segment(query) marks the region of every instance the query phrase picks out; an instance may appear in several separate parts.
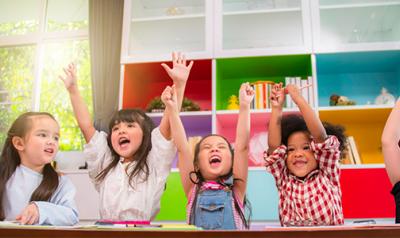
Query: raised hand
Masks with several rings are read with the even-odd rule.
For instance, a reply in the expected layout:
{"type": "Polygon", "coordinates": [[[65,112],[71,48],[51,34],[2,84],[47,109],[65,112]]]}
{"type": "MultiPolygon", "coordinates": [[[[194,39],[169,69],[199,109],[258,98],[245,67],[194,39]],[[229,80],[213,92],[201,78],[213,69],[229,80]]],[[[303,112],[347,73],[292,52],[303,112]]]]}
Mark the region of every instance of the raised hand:
{"type": "Polygon", "coordinates": [[[254,91],[253,89],[247,81],[246,83],[242,83],[242,84],[239,91],[239,102],[242,107],[242,105],[245,106],[250,105],[254,97],[254,91]]]}
{"type": "Polygon", "coordinates": [[[59,78],[63,81],[66,88],[69,92],[72,88],[73,89],[77,88],[77,80],[76,71],[76,67],[74,63],[70,63],[67,68],[63,68],[65,75],[65,76],[60,75],[59,78]]]}
{"type": "Polygon", "coordinates": [[[182,54],[179,52],[173,52],[172,55],[172,61],[173,65],[172,70],[167,64],[163,63],[161,65],[166,71],[171,79],[173,80],[174,84],[176,87],[180,87],[185,85],[189,76],[189,74],[194,62],[190,61],[188,65],[184,54],[182,54]]]}
{"type": "Polygon", "coordinates": [[[16,217],[16,220],[20,222],[20,224],[26,225],[24,224],[30,225],[38,223],[39,219],[39,211],[37,205],[34,203],[30,203],[22,212],[21,214],[16,217]]]}
{"type": "Polygon", "coordinates": [[[287,92],[293,100],[296,103],[298,99],[302,97],[302,95],[301,95],[299,87],[293,84],[290,84],[286,86],[285,91],[287,91],[287,92]]]}
{"type": "Polygon", "coordinates": [[[285,97],[284,88],[282,87],[282,83],[278,83],[280,84],[274,84],[271,89],[271,98],[270,96],[271,102],[271,106],[275,108],[282,108],[285,101],[285,97]]]}
{"type": "Polygon", "coordinates": [[[171,86],[173,87],[168,86],[166,87],[161,95],[161,99],[162,101],[166,106],[168,108],[174,111],[178,111],[178,105],[176,92],[175,87],[175,85],[171,86]]]}

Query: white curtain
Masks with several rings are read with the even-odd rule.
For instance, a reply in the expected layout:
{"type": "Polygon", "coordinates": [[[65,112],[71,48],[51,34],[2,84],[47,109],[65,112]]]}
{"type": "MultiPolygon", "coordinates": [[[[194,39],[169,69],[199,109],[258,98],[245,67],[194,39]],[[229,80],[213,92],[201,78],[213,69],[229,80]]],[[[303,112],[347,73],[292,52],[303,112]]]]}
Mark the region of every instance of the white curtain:
{"type": "Polygon", "coordinates": [[[120,59],[123,15],[123,10],[124,0],[89,0],[89,35],[90,45],[91,67],[92,88],[93,94],[94,118],[94,125],[97,130],[107,131],[109,122],[114,112],[118,111],[118,99],[120,75],[120,59]]]}

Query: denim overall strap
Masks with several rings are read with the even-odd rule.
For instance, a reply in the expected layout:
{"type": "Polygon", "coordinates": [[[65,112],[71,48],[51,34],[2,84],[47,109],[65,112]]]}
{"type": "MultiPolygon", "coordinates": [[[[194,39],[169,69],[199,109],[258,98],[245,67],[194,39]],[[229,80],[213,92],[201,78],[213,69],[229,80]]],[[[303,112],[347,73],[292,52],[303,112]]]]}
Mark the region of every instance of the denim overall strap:
{"type": "Polygon", "coordinates": [[[226,186],[225,189],[217,190],[201,190],[198,192],[195,206],[194,210],[194,214],[192,214],[190,223],[207,230],[216,230],[214,229],[231,230],[236,229],[232,204],[233,200],[232,192],[230,187],[227,187],[234,182],[232,177],[223,182],[226,186]]]}

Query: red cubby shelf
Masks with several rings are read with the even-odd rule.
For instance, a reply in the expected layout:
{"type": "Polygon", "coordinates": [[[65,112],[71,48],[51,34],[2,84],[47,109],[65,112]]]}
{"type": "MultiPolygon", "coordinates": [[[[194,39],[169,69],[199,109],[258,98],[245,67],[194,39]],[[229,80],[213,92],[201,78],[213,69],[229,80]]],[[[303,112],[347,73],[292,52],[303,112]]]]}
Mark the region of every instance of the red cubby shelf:
{"type": "MultiPolygon", "coordinates": [[[[149,63],[127,64],[124,68],[124,78],[123,97],[122,108],[138,108],[145,109],[150,101],[154,98],[161,95],[162,92],[167,85],[172,85],[172,81],[161,65],[162,62],[158,62],[154,63],[149,63]]],[[[202,111],[210,111],[212,106],[211,100],[211,85],[212,73],[211,60],[195,60],[186,88],[185,96],[197,103],[198,103],[202,111]]],[[[165,62],[171,67],[172,67],[172,62],[165,62]]]]}

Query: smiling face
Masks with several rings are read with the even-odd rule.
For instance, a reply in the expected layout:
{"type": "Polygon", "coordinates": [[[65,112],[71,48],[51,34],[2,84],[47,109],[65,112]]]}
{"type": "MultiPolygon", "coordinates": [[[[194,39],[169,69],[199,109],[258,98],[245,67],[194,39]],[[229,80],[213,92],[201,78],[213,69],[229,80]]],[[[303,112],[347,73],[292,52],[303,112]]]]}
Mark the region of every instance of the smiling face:
{"type": "Polygon", "coordinates": [[[29,120],[29,128],[25,135],[22,138],[17,136],[13,137],[13,144],[16,149],[17,150],[21,160],[21,164],[38,172],[41,172],[45,164],[49,163],[53,160],[57,153],[59,148],[59,131],[60,129],[58,123],[52,118],[48,116],[44,115],[38,116],[32,116],[29,120]]]}
{"type": "Polygon", "coordinates": [[[112,127],[111,138],[111,143],[114,150],[119,156],[123,157],[125,161],[132,161],[135,154],[139,148],[142,143],[143,137],[143,130],[137,122],[119,122],[112,127]]]}
{"type": "Polygon", "coordinates": [[[311,140],[309,134],[305,132],[299,131],[290,135],[288,139],[288,147],[287,145],[288,153],[286,163],[287,167],[291,173],[298,177],[302,178],[306,176],[311,172],[316,169],[317,169],[318,165],[313,152],[311,148],[311,140]]]}
{"type": "Polygon", "coordinates": [[[219,136],[209,136],[204,139],[199,146],[198,159],[198,168],[203,177],[207,181],[215,181],[220,177],[228,174],[232,167],[232,153],[228,144],[226,140],[219,136]]]}

